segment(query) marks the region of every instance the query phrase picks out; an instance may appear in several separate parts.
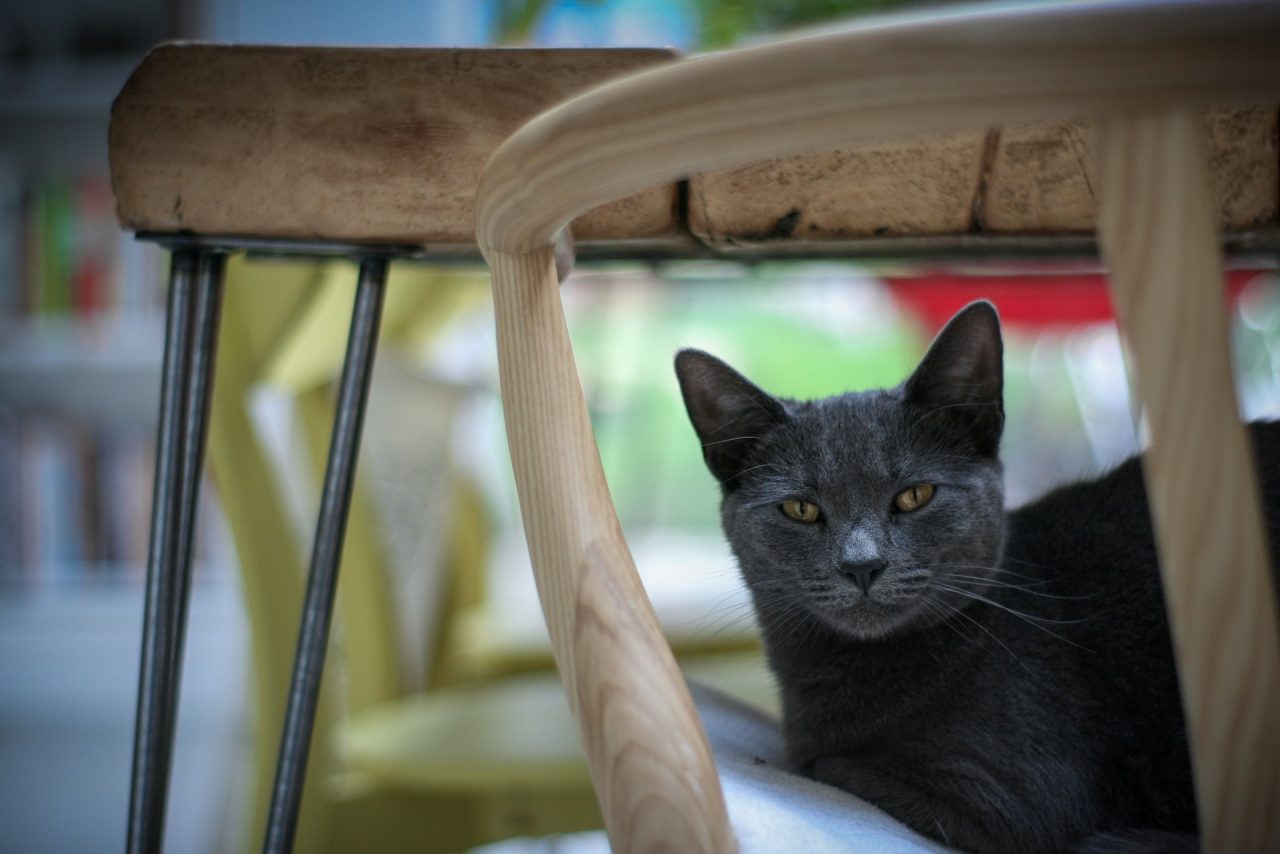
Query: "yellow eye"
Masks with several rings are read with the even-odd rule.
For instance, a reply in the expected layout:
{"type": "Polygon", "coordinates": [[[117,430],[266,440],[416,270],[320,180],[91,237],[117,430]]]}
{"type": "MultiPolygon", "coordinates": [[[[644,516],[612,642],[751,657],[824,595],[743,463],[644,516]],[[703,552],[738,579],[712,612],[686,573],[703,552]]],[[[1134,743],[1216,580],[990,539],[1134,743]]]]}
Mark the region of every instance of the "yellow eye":
{"type": "Polygon", "coordinates": [[[894,500],[894,507],[901,512],[912,512],[922,507],[930,501],[934,494],[934,486],[930,484],[919,484],[908,488],[897,494],[894,500]]]}
{"type": "Polygon", "coordinates": [[[818,506],[812,503],[796,499],[792,499],[784,502],[781,506],[784,513],[790,518],[798,522],[809,523],[816,522],[820,513],[818,506]]]}

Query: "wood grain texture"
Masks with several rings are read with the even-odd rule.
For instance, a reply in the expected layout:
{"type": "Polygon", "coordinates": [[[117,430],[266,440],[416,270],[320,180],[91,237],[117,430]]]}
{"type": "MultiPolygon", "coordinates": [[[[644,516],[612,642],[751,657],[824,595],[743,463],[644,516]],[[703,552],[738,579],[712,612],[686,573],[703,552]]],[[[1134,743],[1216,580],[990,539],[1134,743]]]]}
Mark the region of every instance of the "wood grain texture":
{"type": "MultiPolygon", "coordinates": [[[[376,49],[170,44],[154,49],[134,73],[113,106],[110,129],[111,172],[120,222],[130,230],[338,241],[425,244],[471,244],[474,240],[472,197],[483,165],[496,147],[533,115],[597,83],[674,57],[673,51],[653,49],[376,49]]],[[[649,188],[585,214],[574,226],[580,240],[666,237],[676,229],[676,188],[671,184],[649,188]]]]}
{"type": "MultiPolygon", "coordinates": [[[[1024,233],[1091,232],[1097,220],[1096,180],[1092,154],[1096,128],[1094,123],[1074,121],[1041,123],[1004,128],[990,170],[982,211],[982,230],[989,232],[1024,233]]],[[[1216,108],[1197,118],[1206,129],[1208,174],[1219,227],[1229,230],[1244,230],[1275,223],[1280,193],[1280,154],[1277,150],[1277,112],[1274,108],[1246,109],[1216,108]]]]}
{"type": "Polygon", "coordinates": [[[1280,52],[1273,49],[1280,24],[1280,4],[1229,0],[1217,3],[1156,2],[1030,6],[904,18],[672,63],[591,91],[536,118],[500,147],[486,168],[476,196],[480,246],[527,252],[545,245],[565,222],[605,201],[689,175],[736,167],[761,160],[937,133],[964,132],[1028,122],[1114,114],[1134,108],[1176,103],[1197,107],[1275,104],[1280,73],[1280,52]]]}
{"type": "Polygon", "coordinates": [[[589,765],[614,850],[628,852],[673,851],[726,851],[734,848],[715,766],[689,694],[636,572],[612,506],[573,359],[561,304],[552,248],[516,255],[491,251],[502,394],[513,466],[532,560],[556,659],[582,732],[589,765]]]}
{"type": "Polygon", "coordinates": [[[963,233],[969,231],[973,202],[980,182],[985,133],[940,134],[923,139],[854,148],[762,162],[735,169],[695,176],[689,181],[688,224],[694,234],[712,247],[793,239],[826,240],[868,236],[895,236],[963,233]]]}
{"type": "MultiPolygon", "coordinates": [[[[722,850],[732,844],[704,737],[634,572],[602,475],[558,300],[550,243],[565,222],[603,202],[687,175],[734,168],[759,160],[941,133],[981,132],[990,127],[1091,115],[1106,118],[1169,105],[1274,104],[1280,97],[1280,5],[1233,1],[1211,4],[1164,2],[999,9],[887,21],[674,63],[597,88],[532,120],[500,147],[486,167],[476,195],[477,239],[493,271],[504,406],[526,531],[559,666],[573,699],[612,841],[619,850],[722,850]]],[[[1207,606],[1220,623],[1233,615],[1202,603],[1173,613],[1183,623],[1207,606]]],[[[1261,789],[1247,796],[1250,822],[1272,790],[1261,789]]],[[[1228,707],[1230,713],[1257,720],[1255,708],[1228,707]]],[[[1234,412],[1223,402],[1217,419],[1234,419],[1234,412]]],[[[1262,737],[1250,746],[1267,751],[1271,742],[1262,737]]],[[[1235,791],[1223,788],[1212,798],[1229,799],[1235,791]]],[[[1211,556],[1222,543],[1210,536],[1211,556]]],[[[1208,776],[1205,787],[1225,782],[1208,776]]],[[[1198,767],[1212,760],[1197,753],[1198,767]]]]}
{"type": "Polygon", "coordinates": [[[1280,639],[1257,481],[1234,392],[1219,253],[1200,120],[1184,110],[1108,120],[1101,125],[1098,143],[1099,234],[1109,266],[1114,302],[1130,351],[1137,390],[1149,420],[1151,445],[1144,459],[1196,773],[1203,850],[1210,852],[1280,851],[1280,639]]]}

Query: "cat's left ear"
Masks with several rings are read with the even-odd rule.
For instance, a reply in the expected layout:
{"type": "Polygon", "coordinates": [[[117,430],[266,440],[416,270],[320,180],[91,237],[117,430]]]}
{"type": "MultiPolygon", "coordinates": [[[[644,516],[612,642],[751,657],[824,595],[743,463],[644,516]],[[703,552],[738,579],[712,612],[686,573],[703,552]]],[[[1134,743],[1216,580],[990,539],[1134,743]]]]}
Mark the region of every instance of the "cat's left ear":
{"type": "Polygon", "coordinates": [[[999,318],[993,305],[984,300],[969,305],[956,314],[935,339],[918,368],[904,386],[904,400],[922,411],[922,417],[936,417],[965,432],[972,438],[976,451],[983,456],[996,457],[1004,421],[1003,398],[1003,350],[999,318]]]}
{"type": "Polygon", "coordinates": [[[704,459],[709,469],[727,490],[744,471],[752,453],[766,434],[789,420],[783,404],[756,386],[724,362],[700,350],[684,349],[677,355],[675,365],[680,387],[689,416],[702,444],[704,459]]]}

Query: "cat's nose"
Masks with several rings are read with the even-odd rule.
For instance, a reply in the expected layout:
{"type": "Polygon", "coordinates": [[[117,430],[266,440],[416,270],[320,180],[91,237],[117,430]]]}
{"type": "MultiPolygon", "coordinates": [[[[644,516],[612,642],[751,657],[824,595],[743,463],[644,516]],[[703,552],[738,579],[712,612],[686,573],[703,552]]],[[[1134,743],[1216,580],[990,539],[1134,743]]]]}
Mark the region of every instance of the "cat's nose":
{"type": "Polygon", "coordinates": [[[839,569],[842,574],[851,580],[867,595],[876,579],[882,575],[887,565],[886,561],[879,558],[860,561],[845,561],[841,563],[839,569]]]}

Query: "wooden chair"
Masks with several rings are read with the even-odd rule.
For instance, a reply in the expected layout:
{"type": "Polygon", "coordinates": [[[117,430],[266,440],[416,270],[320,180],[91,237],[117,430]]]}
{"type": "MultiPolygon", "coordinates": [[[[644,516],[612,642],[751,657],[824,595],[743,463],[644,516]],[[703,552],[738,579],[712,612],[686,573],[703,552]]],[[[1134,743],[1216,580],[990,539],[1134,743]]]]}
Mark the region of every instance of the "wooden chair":
{"type": "Polygon", "coordinates": [[[493,273],[504,404],[523,512],[544,611],[613,845],[620,850],[732,850],[736,843],[708,741],[633,567],[604,483],[559,303],[553,241],[570,222],[580,258],[1090,251],[1096,189],[1098,232],[1153,438],[1147,468],[1192,741],[1206,849],[1224,852],[1280,849],[1280,643],[1253,479],[1231,389],[1220,284],[1219,223],[1230,249],[1280,247],[1274,177],[1276,101],[1280,98],[1280,6],[1236,0],[994,9],[895,19],[680,62],[666,52],[373,50],[165,45],[145,60],[114,105],[111,134],[112,174],[122,225],[174,247],[130,827],[130,851],[156,850],[163,814],[194,490],[200,475],[224,252],[243,248],[359,257],[361,268],[265,848],[284,851],[292,844],[388,261],[474,257],[472,188],[491,152],[474,198],[475,238],[493,273]],[[1062,172],[1049,193],[1026,193],[1046,161],[1015,156],[1014,139],[1028,140],[1062,172]],[[1096,121],[1095,166],[1083,162],[1078,119],[1096,121]],[[1233,570],[1232,585],[1213,585],[1195,571],[1207,559],[1233,570]],[[1208,170],[1201,138],[1206,108],[1265,108],[1212,113],[1208,170]],[[661,66],[571,98],[590,84],[658,62],[661,66]],[[1237,157],[1230,140],[1258,126],[1257,145],[1237,157]],[[795,193],[805,182],[824,203],[811,209],[795,193]],[[839,205],[849,187],[858,203],[839,205]]]}
{"type": "Polygon", "coordinates": [[[585,210],[656,184],[770,158],[923,134],[972,131],[1019,122],[1097,118],[1098,237],[1152,436],[1146,466],[1192,745],[1204,848],[1216,852],[1280,850],[1280,638],[1255,480],[1233,392],[1221,291],[1222,265],[1198,109],[1228,103],[1274,104],[1280,94],[1280,6],[1237,2],[1217,4],[1151,3],[1001,9],[890,20],[675,63],[598,88],[537,117],[504,144],[487,165],[477,193],[477,235],[494,277],[503,400],[531,553],[562,676],[577,715],[612,842],[617,850],[732,850],[735,838],[707,740],[649,606],[610,504],[560,307],[552,244],[568,222],[585,210]],[[1231,574],[1227,584],[1200,571],[1209,564],[1231,574]]]}

